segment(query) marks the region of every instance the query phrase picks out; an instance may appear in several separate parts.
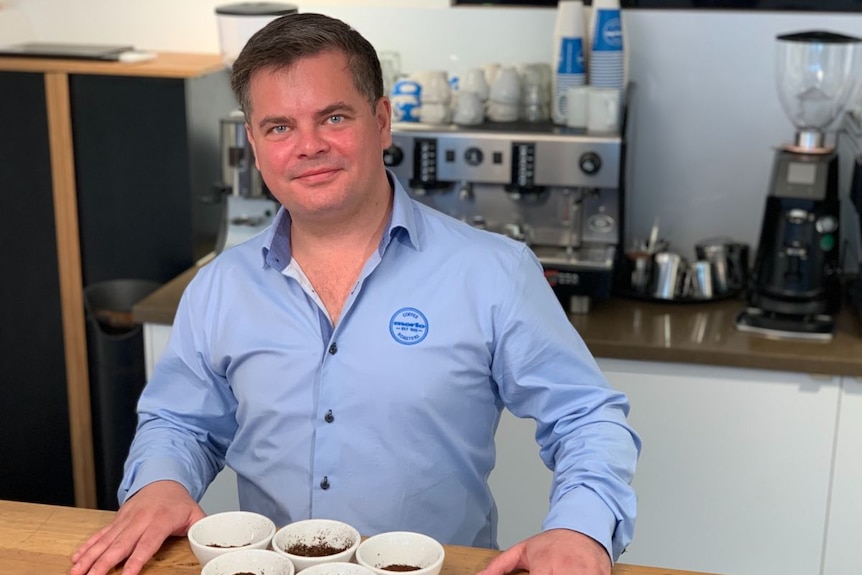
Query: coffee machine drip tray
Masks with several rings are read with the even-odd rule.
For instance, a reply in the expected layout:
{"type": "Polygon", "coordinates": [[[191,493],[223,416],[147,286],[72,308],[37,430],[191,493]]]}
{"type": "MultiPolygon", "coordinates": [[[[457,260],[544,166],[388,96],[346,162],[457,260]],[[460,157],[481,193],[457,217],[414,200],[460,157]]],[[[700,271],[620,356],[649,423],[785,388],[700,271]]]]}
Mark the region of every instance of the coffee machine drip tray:
{"type": "Polygon", "coordinates": [[[834,332],[834,320],[832,316],[824,314],[806,315],[789,315],[767,312],[755,307],[748,307],[739,314],[736,319],[736,327],[741,331],[754,333],[775,339],[786,339],[827,342],[832,339],[834,332]]]}

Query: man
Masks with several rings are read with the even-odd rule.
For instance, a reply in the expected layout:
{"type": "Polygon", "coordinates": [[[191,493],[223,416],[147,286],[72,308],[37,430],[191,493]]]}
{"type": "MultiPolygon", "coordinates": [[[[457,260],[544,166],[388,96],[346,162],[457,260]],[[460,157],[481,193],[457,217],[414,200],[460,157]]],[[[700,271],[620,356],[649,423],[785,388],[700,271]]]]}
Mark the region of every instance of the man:
{"type": "Polygon", "coordinates": [[[294,14],[276,20],[252,37],[233,66],[232,85],[244,112],[257,163],[266,184],[283,207],[268,231],[222,254],[199,272],[182,297],[169,345],[139,402],[139,424],[120,490],[121,507],[114,522],[87,540],[73,557],[72,575],[101,575],[126,558],[123,575],[135,575],[169,535],[183,535],[204,513],[196,502],[225,462],[236,471],[241,506],[267,515],[280,525],[312,515],[348,521],[366,535],[389,530],[418,530],[450,544],[496,547],[496,509],[486,482],[494,463],[493,437],[503,405],[519,416],[535,418],[542,458],[555,472],[550,511],[541,533],[505,551],[485,569],[485,575],[499,575],[521,567],[539,574],[605,575],[632,537],[636,501],[630,485],[641,442],[626,423],[627,400],[609,387],[545,281],[538,261],[526,245],[461,223],[413,201],[384,168],[381,154],[390,144],[390,102],[383,96],[380,66],[372,46],[345,23],[317,14],[294,14]]]}

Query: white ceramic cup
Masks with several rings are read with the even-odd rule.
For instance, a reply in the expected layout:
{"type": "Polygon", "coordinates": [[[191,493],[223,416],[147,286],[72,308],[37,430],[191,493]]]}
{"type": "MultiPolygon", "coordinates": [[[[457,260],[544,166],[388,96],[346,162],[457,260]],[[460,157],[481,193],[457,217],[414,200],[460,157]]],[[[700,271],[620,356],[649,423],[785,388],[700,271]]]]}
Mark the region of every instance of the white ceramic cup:
{"type": "Polygon", "coordinates": [[[615,88],[605,88],[592,86],[588,94],[588,101],[587,128],[588,132],[619,132],[620,124],[620,91],[615,88]]]}
{"type": "Polygon", "coordinates": [[[516,68],[512,66],[505,66],[500,69],[494,82],[491,86],[489,96],[490,100],[498,104],[513,105],[517,108],[521,98],[521,80],[516,68]]]}
{"type": "Polygon", "coordinates": [[[421,89],[420,98],[423,105],[430,103],[437,103],[448,104],[451,99],[451,89],[447,72],[442,70],[431,70],[418,73],[418,80],[421,85],[421,89]]]}
{"type": "Polygon", "coordinates": [[[593,87],[588,86],[574,86],[569,88],[566,93],[567,100],[566,113],[566,126],[574,128],[587,128],[588,124],[589,94],[593,87]]]}
{"type": "Polygon", "coordinates": [[[462,90],[458,92],[453,118],[453,123],[461,125],[476,125],[480,124],[484,121],[485,109],[483,101],[478,93],[471,91],[462,90]]]}
{"type": "Polygon", "coordinates": [[[489,88],[484,71],[480,68],[474,68],[467,71],[460,83],[459,88],[460,92],[473,92],[477,94],[482,101],[487,100],[489,92],[489,88]]]}
{"type": "Polygon", "coordinates": [[[447,103],[437,102],[431,102],[427,103],[423,102],[419,109],[419,116],[420,122],[430,124],[447,124],[450,120],[451,111],[450,107],[447,103]]]}

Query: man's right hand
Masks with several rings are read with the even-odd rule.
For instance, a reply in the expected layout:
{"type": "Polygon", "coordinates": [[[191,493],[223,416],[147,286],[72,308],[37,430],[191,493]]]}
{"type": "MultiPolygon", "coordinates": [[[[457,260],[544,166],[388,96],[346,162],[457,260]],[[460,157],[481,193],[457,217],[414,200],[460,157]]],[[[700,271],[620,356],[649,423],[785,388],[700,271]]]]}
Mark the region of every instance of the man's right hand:
{"type": "Polygon", "coordinates": [[[113,521],[88,539],[72,556],[71,575],[104,575],[112,568],[126,559],[121,575],[137,575],[149,559],[154,555],[169,536],[184,536],[195,522],[206,515],[182,485],[174,481],[157,481],[142,488],[122,505],[113,521]]]}

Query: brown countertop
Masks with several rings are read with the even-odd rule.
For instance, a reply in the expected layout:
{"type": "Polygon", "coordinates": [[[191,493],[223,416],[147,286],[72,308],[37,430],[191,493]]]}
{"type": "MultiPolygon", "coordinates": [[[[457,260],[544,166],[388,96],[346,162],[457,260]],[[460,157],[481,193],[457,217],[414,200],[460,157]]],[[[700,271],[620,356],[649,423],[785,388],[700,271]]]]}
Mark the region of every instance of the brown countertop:
{"type": "MultiPolygon", "coordinates": [[[[55,575],[66,574],[71,566],[70,557],[77,547],[90,536],[113,519],[115,512],[8,501],[0,501],[0,573],[55,575]]],[[[144,568],[141,575],[199,575],[201,567],[192,553],[187,538],[173,537],[168,539],[144,568]]],[[[441,575],[475,575],[499,552],[494,550],[447,545],[441,575]]],[[[618,563],[613,569],[613,575],[698,575],[693,572],[631,565],[618,563]]]]}
{"type": "Polygon", "coordinates": [[[111,75],[175,78],[186,78],[195,77],[225,69],[220,54],[161,52],[152,60],[134,63],[80,59],[24,57],[0,57],[0,71],[23,72],[111,75]]]}
{"type": "MultiPolygon", "coordinates": [[[[853,310],[845,309],[838,315],[835,337],[829,342],[774,340],[736,330],[735,318],[745,305],[742,299],[705,303],[661,303],[615,298],[594,305],[587,315],[570,314],[570,319],[596,357],[605,358],[712,365],[829,375],[862,376],[862,325],[853,310]]],[[[195,267],[185,272],[137,304],[133,310],[135,320],[142,323],[171,324],[183,290],[199,268],[195,267]]]]}

